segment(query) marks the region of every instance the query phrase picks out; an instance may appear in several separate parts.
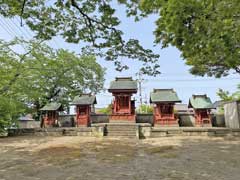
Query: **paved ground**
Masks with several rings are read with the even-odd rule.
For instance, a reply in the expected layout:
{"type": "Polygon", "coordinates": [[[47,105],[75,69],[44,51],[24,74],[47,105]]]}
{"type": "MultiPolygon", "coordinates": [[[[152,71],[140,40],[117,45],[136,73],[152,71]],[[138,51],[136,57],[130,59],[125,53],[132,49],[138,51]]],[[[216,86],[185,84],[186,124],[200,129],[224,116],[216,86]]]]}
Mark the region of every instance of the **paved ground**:
{"type": "Polygon", "coordinates": [[[112,179],[151,180],[157,180],[161,179],[168,180],[180,180],[184,179],[189,180],[236,180],[240,179],[240,139],[232,139],[197,137],[181,137],[163,138],[140,140],[97,138],[63,137],[19,137],[15,138],[0,138],[0,180],[13,180],[17,179],[28,180],[35,180],[39,179],[50,180],[69,180],[78,179],[95,180],[101,179],[108,180],[112,179]]]}

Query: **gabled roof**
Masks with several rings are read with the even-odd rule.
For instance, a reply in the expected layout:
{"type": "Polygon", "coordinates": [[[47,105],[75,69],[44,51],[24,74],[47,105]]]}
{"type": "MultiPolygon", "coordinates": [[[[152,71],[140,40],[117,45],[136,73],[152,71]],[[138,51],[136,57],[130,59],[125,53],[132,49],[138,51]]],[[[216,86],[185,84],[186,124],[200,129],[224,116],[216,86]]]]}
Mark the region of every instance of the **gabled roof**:
{"type": "Polygon", "coordinates": [[[60,103],[52,102],[47,104],[42,108],[39,110],[44,111],[56,111],[61,109],[62,107],[62,105],[60,103]]]}
{"type": "Polygon", "coordinates": [[[209,97],[206,96],[208,95],[194,95],[190,98],[188,107],[191,107],[195,109],[212,109],[214,108],[212,103],[209,97]]]}
{"type": "Polygon", "coordinates": [[[86,94],[82,94],[84,95],[77,96],[74,98],[71,104],[74,105],[92,105],[97,103],[95,95],[86,94]]]}
{"type": "Polygon", "coordinates": [[[176,92],[172,89],[154,89],[154,91],[150,93],[150,103],[165,102],[173,102],[173,103],[177,102],[181,102],[181,101],[178,97],[176,92]]]}
{"type": "Polygon", "coordinates": [[[126,90],[137,91],[137,81],[135,81],[130,77],[116,77],[115,81],[113,81],[110,83],[110,87],[109,87],[108,91],[111,92],[115,90],[126,90]]]}

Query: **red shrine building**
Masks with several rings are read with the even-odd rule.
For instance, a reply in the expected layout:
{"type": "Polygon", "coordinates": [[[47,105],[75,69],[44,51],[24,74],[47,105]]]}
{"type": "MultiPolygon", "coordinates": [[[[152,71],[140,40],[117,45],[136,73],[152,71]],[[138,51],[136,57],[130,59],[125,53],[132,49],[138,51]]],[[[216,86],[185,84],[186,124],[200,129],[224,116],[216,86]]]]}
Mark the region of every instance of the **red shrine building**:
{"type": "Polygon", "coordinates": [[[136,122],[135,107],[135,100],[132,100],[132,95],[136,93],[137,93],[137,82],[135,81],[130,77],[118,77],[113,81],[112,81],[108,90],[114,97],[114,99],[112,105],[112,112],[109,118],[110,123],[111,122],[136,122]]]}
{"type": "Polygon", "coordinates": [[[43,112],[43,117],[41,125],[41,127],[54,127],[58,126],[58,122],[59,112],[63,110],[63,108],[61,104],[60,103],[52,102],[47,104],[42,108],[39,110],[43,112]]]}
{"type": "Polygon", "coordinates": [[[74,105],[76,105],[76,126],[89,126],[91,125],[90,116],[91,114],[94,110],[94,104],[96,104],[97,103],[96,98],[94,95],[88,94],[83,94],[83,95],[75,97],[71,104],[74,105]]]}
{"type": "Polygon", "coordinates": [[[178,122],[174,114],[174,104],[176,103],[180,103],[181,101],[178,97],[176,92],[172,89],[154,89],[152,93],[151,91],[150,98],[150,103],[154,104],[154,110],[153,114],[154,120],[154,125],[167,126],[179,126],[178,122]]]}
{"type": "Polygon", "coordinates": [[[188,107],[194,109],[195,125],[196,126],[202,127],[205,126],[212,126],[212,124],[210,114],[211,109],[215,109],[213,107],[213,105],[209,97],[206,96],[208,95],[192,95],[192,97],[190,98],[188,107]]]}

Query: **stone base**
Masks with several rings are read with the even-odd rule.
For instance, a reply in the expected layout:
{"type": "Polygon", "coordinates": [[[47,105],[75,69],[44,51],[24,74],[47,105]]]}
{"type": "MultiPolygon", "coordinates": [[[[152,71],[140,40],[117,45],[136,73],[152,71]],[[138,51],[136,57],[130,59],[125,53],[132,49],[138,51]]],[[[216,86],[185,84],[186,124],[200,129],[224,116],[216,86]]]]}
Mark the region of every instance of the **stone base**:
{"type": "Polygon", "coordinates": [[[155,121],[154,126],[169,127],[179,127],[179,125],[177,121],[175,119],[174,121],[172,120],[169,121],[165,120],[164,121],[158,120],[159,121],[155,121]]]}
{"type": "Polygon", "coordinates": [[[123,120],[111,120],[110,118],[109,123],[122,123],[135,124],[136,122],[137,121],[123,120]]]}
{"type": "Polygon", "coordinates": [[[160,124],[156,123],[158,124],[154,124],[155,127],[179,127],[179,124],[160,124]]]}
{"type": "Polygon", "coordinates": [[[109,122],[112,123],[116,123],[114,122],[119,123],[136,123],[136,116],[134,115],[129,115],[125,114],[127,115],[123,114],[124,115],[118,114],[113,114],[109,116],[109,122]]]}
{"type": "Polygon", "coordinates": [[[212,124],[195,124],[195,127],[212,127],[212,124]]]}

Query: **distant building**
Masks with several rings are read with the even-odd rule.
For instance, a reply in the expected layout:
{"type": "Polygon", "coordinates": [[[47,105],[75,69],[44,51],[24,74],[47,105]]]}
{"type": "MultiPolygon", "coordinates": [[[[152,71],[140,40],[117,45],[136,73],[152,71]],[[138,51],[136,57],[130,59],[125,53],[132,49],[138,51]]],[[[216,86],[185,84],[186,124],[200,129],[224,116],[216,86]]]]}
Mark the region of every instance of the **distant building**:
{"type": "Polygon", "coordinates": [[[73,100],[72,105],[76,105],[76,125],[79,126],[90,126],[90,114],[93,112],[95,112],[94,104],[98,103],[97,102],[95,95],[87,94],[83,94],[79,96],[76,96],[73,100]]]}
{"type": "Polygon", "coordinates": [[[188,105],[189,104],[175,104],[174,107],[174,111],[178,113],[179,114],[193,114],[194,112],[193,108],[189,108],[188,105]]]}
{"type": "Polygon", "coordinates": [[[23,116],[19,118],[19,123],[18,121],[19,128],[33,128],[40,127],[40,121],[36,121],[33,119],[31,114],[27,114],[26,116],[23,116]]]}
{"type": "Polygon", "coordinates": [[[52,102],[47,104],[42,108],[39,110],[42,111],[44,115],[42,122],[41,127],[50,127],[59,126],[58,121],[59,116],[59,112],[63,110],[63,108],[61,104],[56,102],[52,102]]]}
{"type": "Polygon", "coordinates": [[[211,109],[214,109],[213,105],[210,98],[205,94],[203,95],[192,95],[192,96],[189,100],[188,108],[189,107],[194,109],[195,122],[195,126],[212,126],[211,118],[210,115],[211,109]]]}
{"type": "Polygon", "coordinates": [[[135,107],[135,100],[132,100],[131,98],[133,94],[137,93],[137,82],[130,77],[116,77],[115,81],[112,81],[108,90],[114,97],[113,105],[112,108],[112,112],[109,118],[110,122],[136,122],[135,107]]]}
{"type": "Polygon", "coordinates": [[[181,101],[178,97],[176,92],[172,89],[154,89],[152,93],[151,91],[150,98],[150,103],[153,103],[154,105],[154,125],[169,126],[178,126],[178,123],[176,117],[175,119],[174,111],[174,107],[175,103],[181,102],[181,101]]]}

